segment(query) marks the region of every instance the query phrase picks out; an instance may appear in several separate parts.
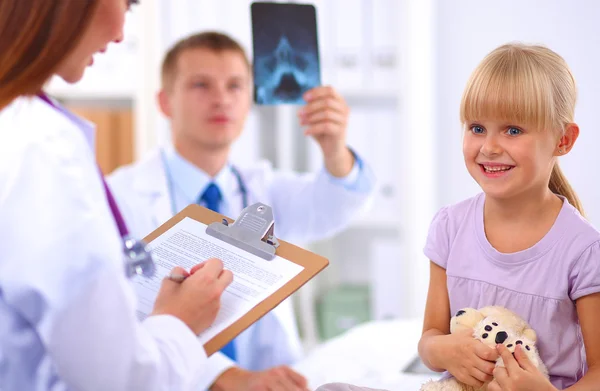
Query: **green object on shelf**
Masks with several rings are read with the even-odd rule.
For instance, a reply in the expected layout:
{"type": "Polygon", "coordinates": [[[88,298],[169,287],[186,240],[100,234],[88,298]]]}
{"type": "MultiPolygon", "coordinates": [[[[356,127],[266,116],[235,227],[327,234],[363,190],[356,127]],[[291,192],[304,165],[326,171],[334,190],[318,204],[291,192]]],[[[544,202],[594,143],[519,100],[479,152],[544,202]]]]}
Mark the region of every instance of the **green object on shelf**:
{"type": "Polygon", "coordinates": [[[318,305],[318,316],[320,327],[320,335],[323,340],[327,340],[339,335],[352,328],[360,324],[370,320],[370,312],[369,287],[361,285],[342,285],[331,290],[323,295],[318,305]]]}

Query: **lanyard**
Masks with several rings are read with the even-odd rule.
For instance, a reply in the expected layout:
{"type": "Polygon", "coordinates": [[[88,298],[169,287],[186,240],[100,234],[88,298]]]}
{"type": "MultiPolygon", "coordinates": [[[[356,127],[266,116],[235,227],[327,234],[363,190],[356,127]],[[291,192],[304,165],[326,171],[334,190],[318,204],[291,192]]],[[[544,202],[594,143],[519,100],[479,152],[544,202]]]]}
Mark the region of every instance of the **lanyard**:
{"type": "MultiPolygon", "coordinates": [[[[167,183],[167,187],[171,206],[172,216],[176,215],[178,211],[175,201],[174,186],[173,180],[169,169],[167,160],[164,152],[161,148],[161,157],[166,176],[167,183]]],[[[230,169],[234,176],[235,176],[242,199],[242,209],[248,208],[248,191],[242,178],[241,174],[237,168],[232,165],[230,169]]]]}
{"type": "Polygon", "coordinates": [[[41,93],[37,95],[40,98],[45,102],[55,109],[59,110],[59,108],[55,105],[53,101],[51,101],[47,95],[43,93],[41,93]]]}
{"type": "Polygon", "coordinates": [[[104,186],[110,208],[114,218],[119,230],[119,232],[122,238],[125,238],[129,236],[129,232],[126,225],[121,213],[116,203],[112,193],[109,188],[108,184],[106,182],[103,174],[101,174],[102,181],[104,186]]]}

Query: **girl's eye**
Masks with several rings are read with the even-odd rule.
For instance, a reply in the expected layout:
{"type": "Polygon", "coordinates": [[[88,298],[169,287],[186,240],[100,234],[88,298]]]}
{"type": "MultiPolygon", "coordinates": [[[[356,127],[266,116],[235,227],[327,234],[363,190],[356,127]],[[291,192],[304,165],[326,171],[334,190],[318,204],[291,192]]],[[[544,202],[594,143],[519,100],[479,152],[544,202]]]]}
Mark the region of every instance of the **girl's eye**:
{"type": "Polygon", "coordinates": [[[507,131],[508,134],[512,136],[515,136],[520,134],[523,132],[519,129],[514,127],[510,127],[507,131]]]}
{"type": "Polygon", "coordinates": [[[474,125],[472,126],[471,127],[471,131],[475,134],[483,134],[485,130],[484,129],[484,128],[478,125],[474,125]]]}

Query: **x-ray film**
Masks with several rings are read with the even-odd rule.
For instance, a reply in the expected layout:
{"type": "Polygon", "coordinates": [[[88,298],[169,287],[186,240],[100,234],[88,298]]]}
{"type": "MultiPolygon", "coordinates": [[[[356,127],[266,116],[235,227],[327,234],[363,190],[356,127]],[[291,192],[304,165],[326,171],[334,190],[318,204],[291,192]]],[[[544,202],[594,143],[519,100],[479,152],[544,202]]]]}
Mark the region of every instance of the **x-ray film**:
{"type": "Polygon", "coordinates": [[[283,3],[256,2],[251,5],[254,61],[253,59],[254,97],[256,103],[265,105],[288,104],[305,104],[302,95],[308,90],[320,85],[321,81],[316,20],[316,11],[314,5],[283,3]]]}

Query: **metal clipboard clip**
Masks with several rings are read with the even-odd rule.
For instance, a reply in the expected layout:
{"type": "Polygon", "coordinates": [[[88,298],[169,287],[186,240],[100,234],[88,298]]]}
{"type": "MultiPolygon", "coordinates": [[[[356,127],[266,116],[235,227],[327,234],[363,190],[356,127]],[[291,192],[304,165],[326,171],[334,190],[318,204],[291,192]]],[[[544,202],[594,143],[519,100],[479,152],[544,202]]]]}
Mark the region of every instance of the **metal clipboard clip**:
{"type": "Polygon", "coordinates": [[[255,203],[243,209],[238,218],[230,226],[227,220],[223,219],[221,223],[215,222],[208,225],[206,231],[207,234],[248,252],[267,260],[272,260],[275,258],[276,250],[279,246],[279,242],[274,235],[274,219],[271,207],[261,203],[255,203]]]}

